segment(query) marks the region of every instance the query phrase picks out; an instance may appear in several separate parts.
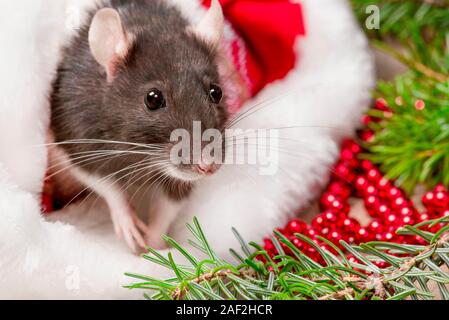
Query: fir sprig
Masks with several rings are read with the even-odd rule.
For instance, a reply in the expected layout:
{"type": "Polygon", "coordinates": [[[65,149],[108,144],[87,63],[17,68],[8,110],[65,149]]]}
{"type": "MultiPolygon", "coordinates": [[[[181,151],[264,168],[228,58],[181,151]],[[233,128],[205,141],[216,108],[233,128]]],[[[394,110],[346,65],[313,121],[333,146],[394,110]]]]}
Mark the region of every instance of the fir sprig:
{"type": "Polygon", "coordinates": [[[407,75],[397,77],[393,83],[383,82],[379,83],[377,95],[385,98],[392,112],[383,112],[372,110],[367,114],[382,120],[378,122],[372,122],[367,126],[376,132],[374,141],[365,145],[369,151],[365,156],[380,166],[381,170],[386,173],[386,178],[395,179],[399,185],[403,186],[406,191],[411,192],[417,183],[423,183],[431,187],[438,183],[449,184],[449,82],[439,83],[432,81],[421,81],[415,77],[407,75]],[[422,106],[417,108],[419,102],[422,106]]]}
{"type": "Polygon", "coordinates": [[[172,271],[174,276],[168,279],[158,279],[148,276],[129,273],[126,275],[139,281],[125,287],[131,289],[144,289],[146,299],[177,300],[234,299],[257,300],[303,300],[307,299],[328,300],[340,300],[381,299],[394,300],[410,298],[415,299],[436,299],[435,294],[431,288],[433,284],[437,287],[440,298],[449,300],[449,274],[443,269],[449,267],[449,216],[437,220],[427,221],[413,227],[407,226],[397,232],[402,235],[420,237],[426,241],[426,245],[416,245],[374,242],[353,246],[341,241],[343,248],[357,259],[357,262],[350,261],[340,249],[325,239],[320,239],[330,246],[331,250],[325,250],[303,235],[297,233],[295,236],[315,247],[325,262],[322,266],[302,252],[288,239],[280,233],[275,232],[273,239],[279,253],[276,257],[270,257],[266,251],[254,242],[246,243],[240,235],[234,230],[236,236],[242,246],[239,252],[231,250],[237,262],[231,263],[220,257],[208,243],[197,220],[193,224],[188,226],[195,240],[190,243],[206,257],[200,260],[185,248],[169,237],[165,237],[166,241],[189,261],[189,265],[176,264],[170,252],[166,258],[152,249],[143,257],[172,271]],[[425,230],[425,226],[444,225],[437,234],[425,230]],[[387,263],[390,267],[382,268],[377,266],[379,261],[387,263]],[[289,254],[285,253],[283,248],[288,248],[289,254]],[[267,261],[261,262],[262,255],[267,261]]]}
{"type": "Polygon", "coordinates": [[[374,140],[365,146],[369,152],[365,156],[380,165],[387,178],[397,179],[397,183],[410,193],[419,182],[431,187],[440,182],[449,187],[449,93],[449,1],[388,1],[352,0],[355,10],[361,22],[367,18],[366,7],[372,3],[380,8],[380,30],[366,30],[370,36],[375,47],[389,54],[407,66],[409,71],[390,82],[380,82],[374,97],[385,99],[392,113],[370,111],[370,115],[381,120],[377,123],[370,123],[370,127],[375,133],[374,140]]]}

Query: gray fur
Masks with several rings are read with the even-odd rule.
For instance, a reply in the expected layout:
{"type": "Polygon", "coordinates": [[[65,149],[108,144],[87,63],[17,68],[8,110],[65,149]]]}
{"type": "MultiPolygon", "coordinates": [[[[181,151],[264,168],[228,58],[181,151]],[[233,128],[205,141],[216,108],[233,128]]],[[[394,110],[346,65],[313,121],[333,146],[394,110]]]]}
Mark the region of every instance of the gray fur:
{"type": "MultiPolygon", "coordinates": [[[[216,50],[187,32],[188,23],[177,9],[160,0],[112,0],[104,3],[101,7],[113,7],[120,13],[125,29],[136,37],[127,57],[118,67],[118,74],[112,83],[108,83],[104,68],[97,63],[91,54],[88,42],[88,29],[95,12],[91,12],[89,21],[65,50],[63,59],[59,67],[51,98],[52,106],[51,127],[57,143],[77,139],[97,139],[148,144],[153,143],[168,143],[173,129],[184,128],[191,131],[193,120],[202,121],[203,129],[212,128],[222,129],[228,116],[224,102],[217,106],[210,103],[208,96],[210,83],[220,83],[216,60],[217,56],[216,50]],[[167,108],[152,112],[147,109],[144,103],[144,98],[148,90],[154,87],[161,89],[167,101],[167,108]]],[[[110,161],[106,160],[82,166],[89,172],[105,176],[143,159],[138,156],[126,156],[110,161]]],[[[126,149],[130,147],[116,144],[68,144],[62,146],[69,155],[77,152],[97,150],[126,149]]],[[[172,183],[170,190],[165,190],[173,197],[178,198],[184,196],[191,186],[179,183],[172,183]]]]}

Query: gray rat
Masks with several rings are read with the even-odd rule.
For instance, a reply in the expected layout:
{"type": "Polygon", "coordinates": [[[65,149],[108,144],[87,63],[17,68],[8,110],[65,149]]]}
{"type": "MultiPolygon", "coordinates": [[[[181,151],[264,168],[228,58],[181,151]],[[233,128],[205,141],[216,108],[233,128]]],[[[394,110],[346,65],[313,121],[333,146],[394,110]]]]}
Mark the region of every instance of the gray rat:
{"type": "Polygon", "coordinates": [[[158,248],[160,235],[166,231],[175,217],[180,203],[189,193],[196,180],[216,171],[217,165],[203,162],[196,164],[175,166],[169,163],[170,149],[174,144],[169,140],[174,129],[182,128],[191,132],[193,121],[201,121],[203,131],[209,128],[223,129],[229,117],[221,84],[218,64],[220,43],[223,31],[223,13],[218,1],[214,0],[208,12],[197,26],[191,26],[176,8],[161,0],[112,0],[104,2],[90,14],[88,21],[65,49],[58,70],[51,97],[51,132],[59,163],[64,162],[74,178],[104,198],[108,204],[116,233],[134,250],[147,244],[158,248]],[[157,201],[152,202],[153,217],[150,226],[140,220],[129,202],[129,197],[122,186],[132,169],[149,179],[135,179],[135,183],[156,186],[157,201]],[[166,183],[158,184],[163,178],[166,183]]]}

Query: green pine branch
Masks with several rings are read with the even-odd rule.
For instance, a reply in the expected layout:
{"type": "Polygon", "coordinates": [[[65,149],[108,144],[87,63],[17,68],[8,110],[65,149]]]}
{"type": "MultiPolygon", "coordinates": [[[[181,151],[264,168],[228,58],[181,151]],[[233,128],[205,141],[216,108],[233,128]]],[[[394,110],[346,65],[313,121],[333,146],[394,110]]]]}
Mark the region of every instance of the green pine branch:
{"type": "Polygon", "coordinates": [[[449,145],[447,141],[449,136],[449,1],[391,1],[353,0],[354,9],[362,25],[367,17],[366,7],[372,3],[380,8],[380,28],[376,30],[366,30],[374,46],[390,55],[408,67],[410,71],[389,82],[380,82],[373,97],[386,100],[393,114],[370,110],[369,115],[380,121],[369,125],[376,138],[365,146],[369,152],[365,156],[380,166],[388,178],[396,180],[397,184],[411,193],[419,182],[431,187],[440,182],[449,187],[449,145]],[[422,101],[426,107],[422,110],[417,110],[416,103],[422,101]]]}
{"type": "Polygon", "coordinates": [[[436,299],[435,293],[431,288],[435,286],[441,299],[449,300],[449,276],[447,267],[449,267],[449,216],[438,220],[428,221],[415,226],[407,226],[397,232],[402,235],[420,237],[425,240],[426,245],[418,245],[372,242],[353,247],[342,241],[342,246],[359,261],[351,262],[340,249],[325,239],[320,239],[328,244],[331,250],[324,250],[302,234],[294,235],[313,246],[325,261],[324,265],[317,263],[293,245],[291,241],[276,231],[273,238],[279,254],[272,258],[264,249],[254,242],[246,243],[234,229],[235,234],[241,245],[241,250],[230,250],[237,262],[229,262],[219,256],[208,243],[197,220],[188,227],[195,240],[189,243],[207,258],[199,259],[191,252],[169,237],[165,237],[166,242],[185,257],[190,265],[182,265],[173,260],[173,254],[163,256],[151,248],[143,257],[148,260],[171,270],[174,276],[168,279],[160,279],[138,274],[128,273],[126,275],[138,281],[125,287],[144,290],[144,297],[148,299],[173,300],[234,300],[238,299],[253,300],[304,300],[308,299],[325,300],[346,300],[377,299],[396,300],[409,298],[414,299],[436,299]],[[433,233],[421,230],[426,226],[433,226],[437,224],[444,224],[438,233],[433,233]],[[379,268],[375,262],[385,262],[389,267],[379,268]],[[267,260],[266,264],[260,260],[261,255],[267,260]],[[283,247],[290,251],[290,256],[285,253],[283,247]]]}
{"type": "Polygon", "coordinates": [[[372,110],[367,113],[371,116],[380,119],[379,123],[373,122],[368,125],[375,133],[375,140],[365,145],[369,153],[364,156],[380,166],[381,170],[386,173],[387,178],[396,180],[397,183],[410,193],[419,182],[432,187],[439,183],[449,186],[449,82],[440,83],[433,80],[423,81],[420,77],[405,75],[397,77],[393,83],[383,82],[379,83],[376,95],[385,99],[393,113],[372,110]],[[415,105],[420,99],[425,103],[425,108],[421,110],[416,109],[415,105]]]}

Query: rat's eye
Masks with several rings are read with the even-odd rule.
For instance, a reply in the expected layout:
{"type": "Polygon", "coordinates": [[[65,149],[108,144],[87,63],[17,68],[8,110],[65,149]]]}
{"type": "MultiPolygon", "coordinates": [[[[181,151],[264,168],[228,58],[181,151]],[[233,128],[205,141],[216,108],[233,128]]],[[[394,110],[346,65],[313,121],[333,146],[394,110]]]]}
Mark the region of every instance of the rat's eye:
{"type": "Polygon", "coordinates": [[[162,108],[166,106],[166,102],[164,97],[161,91],[155,88],[152,88],[147,94],[145,98],[145,104],[147,108],[151,111],[154,111],[158,109],[162,108]]]}
{"type": "Polygon", "coordinates": [[[209,96],[210,99],[212,103],[217,104],[219,104],[221,101],[223,97],[222,89],[217,85],[212,84],[210,87],[209,96]]]}

